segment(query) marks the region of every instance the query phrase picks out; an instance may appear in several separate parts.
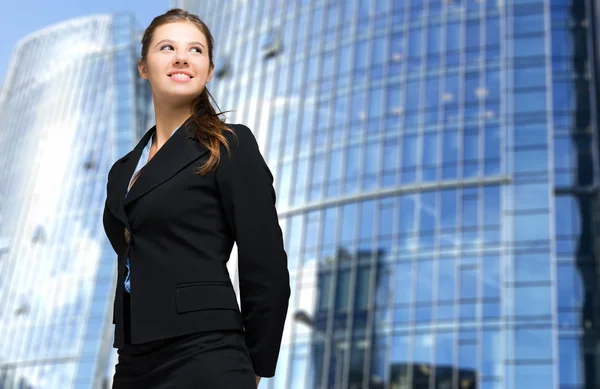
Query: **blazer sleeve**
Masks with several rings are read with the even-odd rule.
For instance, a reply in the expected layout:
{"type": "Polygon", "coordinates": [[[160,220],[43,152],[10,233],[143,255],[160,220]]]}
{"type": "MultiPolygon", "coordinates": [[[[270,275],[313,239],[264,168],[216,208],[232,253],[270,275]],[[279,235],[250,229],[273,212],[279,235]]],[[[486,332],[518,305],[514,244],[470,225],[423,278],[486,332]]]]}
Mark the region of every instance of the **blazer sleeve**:
{"type": "Polygon", "coordinates": [[[222,146],[220,160],[216,175],[224,210],[238,247],[238,258],[241,310],[245,331],[245,340],[253,365],[255,374],[262,377],[274,377],[290,295],[290,286],[286,252],[284,248],[282,234],[275,206],[276,197],[273,185],[273,177],[259,150],[255,137],[247,126],[233,124],[232,128],[238,137],[226,132],[225,135],[229,143],[231,155],[222,146]]]}

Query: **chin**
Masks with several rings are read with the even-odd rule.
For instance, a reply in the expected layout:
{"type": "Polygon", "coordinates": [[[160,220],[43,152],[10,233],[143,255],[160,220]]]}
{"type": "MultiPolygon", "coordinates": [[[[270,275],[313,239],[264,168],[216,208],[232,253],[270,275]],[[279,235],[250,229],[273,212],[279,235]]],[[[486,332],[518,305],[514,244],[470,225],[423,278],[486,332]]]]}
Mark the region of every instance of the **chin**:
{"type": "Polygon", "coordinates": [[[202,91],[195,91],[191,92],[189,91],[173,90],[171,89],[160,94],[160,99],[171,104],[176,103],[178,105],[185,104],[189,104],[193,103],[195,99],[199,96],[202,91]]]}

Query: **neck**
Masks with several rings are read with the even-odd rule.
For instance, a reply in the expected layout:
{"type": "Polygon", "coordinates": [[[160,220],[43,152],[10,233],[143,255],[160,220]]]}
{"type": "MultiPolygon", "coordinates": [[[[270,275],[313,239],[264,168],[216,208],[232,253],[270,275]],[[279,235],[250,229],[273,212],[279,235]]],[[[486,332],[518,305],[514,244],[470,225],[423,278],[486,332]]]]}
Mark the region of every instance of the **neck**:
{"type": "Polygon", "coordinates": [[[156,130],[155,141],[158,150],[169,138],[172,135],[173,131],[180,127],[192,114],[192,106],[180,106],[178,107],[155,104],[154,108],[156,124],[156,130]]]}

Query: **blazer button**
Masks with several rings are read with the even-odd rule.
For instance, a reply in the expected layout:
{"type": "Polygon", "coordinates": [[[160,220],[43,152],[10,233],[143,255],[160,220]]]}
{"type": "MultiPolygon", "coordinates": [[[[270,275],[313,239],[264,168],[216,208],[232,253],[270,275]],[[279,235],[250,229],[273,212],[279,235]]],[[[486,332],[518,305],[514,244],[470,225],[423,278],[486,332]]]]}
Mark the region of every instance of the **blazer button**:
{"type": "Polygon", "coordinates": [[[126,243],[128,243],[129,244],[131,240],[131,235],[130,231],[126,228],[124,230],[124,234],[126,243]]]}

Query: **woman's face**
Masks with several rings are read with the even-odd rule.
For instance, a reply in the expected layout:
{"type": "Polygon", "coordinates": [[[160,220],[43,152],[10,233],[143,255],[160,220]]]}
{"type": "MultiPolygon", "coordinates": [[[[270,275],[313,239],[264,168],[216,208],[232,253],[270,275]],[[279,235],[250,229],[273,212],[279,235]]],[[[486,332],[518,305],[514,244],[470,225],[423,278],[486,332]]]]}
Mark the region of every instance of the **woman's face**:
{"type": "Polygon", "coordinates": [[[159,100],[172,101],[173,97],[183,104],[191,104],[194,100],[203,90],[206,84],[212,77],[213,72],[208,54],[208,46],[206,38],[199,28],[190,22],[175,22],[159,26],[155,31],[147,53],[146,63],[139,62],[138,69],[142,78],[149,80],[154,98],[159,100]]]}

